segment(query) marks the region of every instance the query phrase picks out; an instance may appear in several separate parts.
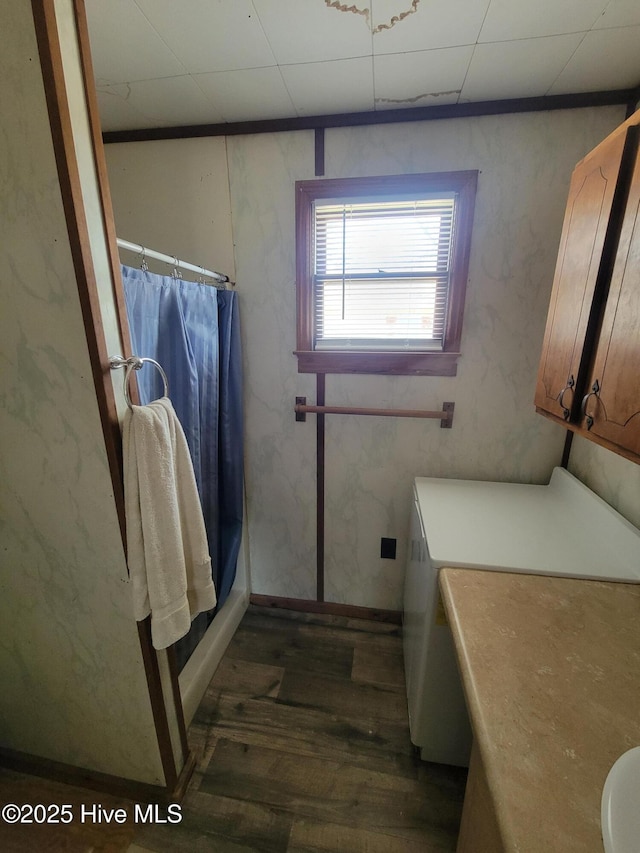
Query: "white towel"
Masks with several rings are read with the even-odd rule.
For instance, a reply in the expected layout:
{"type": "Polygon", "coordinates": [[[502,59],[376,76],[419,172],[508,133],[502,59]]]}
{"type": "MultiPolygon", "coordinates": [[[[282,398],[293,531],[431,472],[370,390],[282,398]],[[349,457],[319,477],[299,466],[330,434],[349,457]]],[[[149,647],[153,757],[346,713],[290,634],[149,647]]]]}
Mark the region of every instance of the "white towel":
{"type": "Polygon", "coordinates": [[[133,591],[134,616],[139,622],[151,614],[152,644],[157,649],[167,648],[187,633],[192,619],[200,612],[212,609],[216,603],[207,537],[191,459],[183,430],[169,399],[165,397],[145,406],[134,406],[124,414],[123,444],[128,562],[133,591]]]}

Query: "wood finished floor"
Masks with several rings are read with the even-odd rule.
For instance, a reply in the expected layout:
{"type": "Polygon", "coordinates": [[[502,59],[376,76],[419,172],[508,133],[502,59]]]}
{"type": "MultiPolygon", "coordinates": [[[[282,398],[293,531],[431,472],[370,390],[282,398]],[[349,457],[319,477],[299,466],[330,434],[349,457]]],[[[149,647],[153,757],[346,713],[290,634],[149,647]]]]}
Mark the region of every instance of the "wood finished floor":
{"type": "MultiPolygon", "coordinates": [[[[263,851],[274,853],[425,853],[455,850],[466,774],[463,770],[419,762],[409,741],[400,628],[389,624],[250,607],[229,646],[189,730],[189,741],[199,761],[183,804],[181,824],[112,827],[75,825],[27,837],[0,824],[0,848],[4,851],[105,851],[109,853],[181,853],[263,851]]],[[[114,799],[0,770],[0,800],[26,803],[18,795],[39,786],[46,802],[62,802],[71,789],[86,801],[114,805],[114,799]]]]}

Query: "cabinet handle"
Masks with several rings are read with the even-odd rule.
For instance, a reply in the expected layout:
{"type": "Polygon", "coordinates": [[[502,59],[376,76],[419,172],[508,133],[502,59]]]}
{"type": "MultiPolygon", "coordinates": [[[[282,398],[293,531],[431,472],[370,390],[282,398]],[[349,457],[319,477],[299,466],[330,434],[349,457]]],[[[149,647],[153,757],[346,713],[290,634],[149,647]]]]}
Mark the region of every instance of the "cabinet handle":
{"type": "Polygon", "coordinates": [[[593,384],[590,392],[586,394],[582,401],[581,408],[582,416],[586,418],[587,431],[591,429],[594,423],[594,417],[590,414],[587,413],[586,409],[588,401],[591,396],[598,398],[598,394],[601,389],[600,388],[599,381],[596,379],[593,384]]]}
{"type": "Polygon", "coordinates": [[[568,420],[570,416],[570,409],[565,406],[563,401],[565,392],[568,390],[573,390],[575,385],[575,381],[573,375],[571,375],[568,380],[565,386],[558,395],[557,399],[561,408],[563,409],[563,416],[565,420],[568,420]]]}

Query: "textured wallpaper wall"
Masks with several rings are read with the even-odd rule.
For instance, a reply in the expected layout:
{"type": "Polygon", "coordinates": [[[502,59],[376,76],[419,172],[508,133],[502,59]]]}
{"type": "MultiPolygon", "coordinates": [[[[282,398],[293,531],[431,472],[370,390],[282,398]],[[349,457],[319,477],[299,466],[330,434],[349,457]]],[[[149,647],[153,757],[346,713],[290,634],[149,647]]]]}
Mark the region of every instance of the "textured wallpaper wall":
{"type": "Polygon", "coordinates": [[[0,98],[3,104],[3,131],[0,135],[0,215],[3,237],[0,247],[2,310],[0,314],[0,503],[2,507],[0,573],[0,746],[94,770],[161,785],[163,778],[114,499],[52,147],[30,4],[8,0],[0,12],[1,26],[8,42],[0,57],[0,98]]]}
{"type": "Polygon", "coordinates": [[[579,436],[574,436],[568,469],[608,503],[615,508],[633,524],[640,529],[640,465],[626,459],[579,436]]]}
{"type": "MultiPolygon", "coordinates": [[[[326,132],[326,177],[480,169],[460,364],[456,378],[327,376],[327,404],[408,408],[437,408],[444,400],[456,402],[454,428],[444,431],[433,421],[328,416],[326,442],[326,599],[369,607],[400,608],[412,480],[417,475],[545,483],[561,457],[565,432],[533,412],[533,391],[569,180],[574,164],[623,119],[621,109],[609,108],[330,130],[326,132]],[[380,559],[380,537],[398,538],[397,560],[380,559]]],[[[293,406],[296,394],[315,399],[315,378],[298,374],[295,355],[294,181],[313,178],[313,134],[309,132],[228,139],[232,214],[238,282],[242,296],[246,370],[247,432],[247,472],[253,588],[256,592],[312,598],[315,594],[315,419],[294,423],[293,406]]]]}
{"type": "MultiPolygon", "coordinates": [[[[380,608],[400,608],[412,481],[415,476],[441,476],[544,483],[561,457],[565,432],[535,413],[532,398],[570,176],[575,163],[624,119],[621,107],[326,130],[326,177],[335,177],[471,169],[480,170],[460,363],[456,378],[327,376],[327,404],[405,408],[436,408],[449,399],[456,404],[453,429],[441,431],[438,422],[332,416],[326,418],[326,598],[331,601],[380,608]],[[398,539],[397,560],[380,559],[380,537],[398,539]]],[[[294,182],[314,178],[314,133],[300,132],[228,137],[223,157],[220,140],[193,140],[108,146],[109,171],[120,170],[112,183],[116,220],[136,232],[136,216],[151,237],[166,235],[167,222],[178,217],[163,204],[183,169],[187,176],[218,174],[229,180],[232,235],[215,234],[223,258],[232,239],[243,327],[246,416],[246,479],[253,592],[304,598],[315,598],[315,416],[296,424],[293,409],[296,395],[315,401],[315,377],[297,373],[295,346],[294,182]],[[144,183],[155,185],[153,208],[141,206],[121,176],[135,163],[137,189],[144,183]],[[164,177],[169,162],[173,177],[164,177]]],[[[198,195],[180,197],[185,220],[205,221],[213,200],[198,195]]],[[[177,223],[178,239],[185,226],[177,223]]]]}

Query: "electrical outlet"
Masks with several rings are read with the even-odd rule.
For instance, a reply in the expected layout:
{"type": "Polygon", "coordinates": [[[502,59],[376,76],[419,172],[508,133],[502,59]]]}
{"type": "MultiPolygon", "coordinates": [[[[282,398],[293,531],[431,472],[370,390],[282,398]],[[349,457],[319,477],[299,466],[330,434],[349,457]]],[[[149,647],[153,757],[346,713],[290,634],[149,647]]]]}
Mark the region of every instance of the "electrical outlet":
{"type": "Polygon", "coordinates": [[[396,552],[397,540],[394,538],[390,538],[382,537],[381,540],[380,557],[384,559],[396,559],[396,552]]]}

